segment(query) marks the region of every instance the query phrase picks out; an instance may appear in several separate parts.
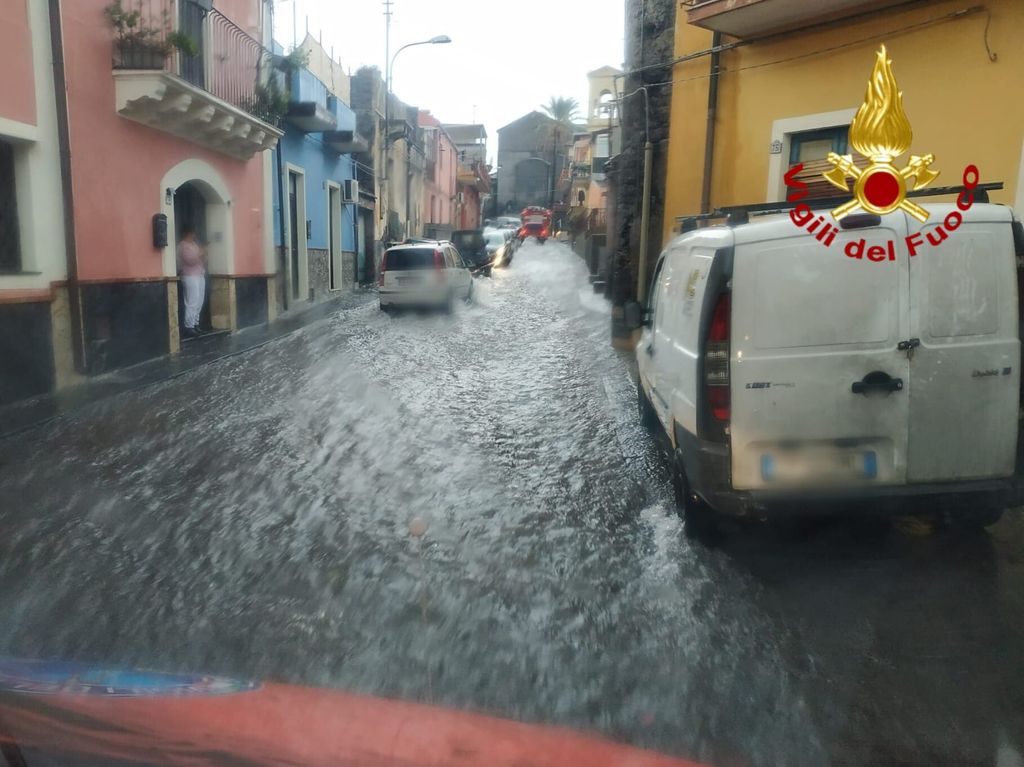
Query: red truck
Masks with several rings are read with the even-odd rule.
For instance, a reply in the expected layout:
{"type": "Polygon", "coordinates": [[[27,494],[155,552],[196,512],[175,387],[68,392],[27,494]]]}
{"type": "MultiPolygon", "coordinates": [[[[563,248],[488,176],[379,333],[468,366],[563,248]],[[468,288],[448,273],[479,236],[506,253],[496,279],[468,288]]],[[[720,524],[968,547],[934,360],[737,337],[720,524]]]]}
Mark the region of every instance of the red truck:
{"type": "Polygon", "coordinates": [[[536,206],[531,206],[524,209],[521,214],[521,226],[517,234],[520,241],[525,241],[526,237],[535,236],[540,244],[544,244],[551,232],[552,215],[550,210],[536,206]]]}

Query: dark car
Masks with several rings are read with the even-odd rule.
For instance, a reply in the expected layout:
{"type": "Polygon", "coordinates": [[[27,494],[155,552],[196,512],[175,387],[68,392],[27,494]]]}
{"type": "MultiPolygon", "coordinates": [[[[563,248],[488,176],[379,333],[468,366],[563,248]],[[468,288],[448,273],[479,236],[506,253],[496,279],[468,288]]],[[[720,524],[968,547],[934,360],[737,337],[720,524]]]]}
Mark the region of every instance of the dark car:
{"type": "Polygon", "coordinates": [[[488,250],[487,239],[482,229],[455,230],[451,237],[451,241],[458,250],[474,274],[483,274],[489,277],[493,263],[493,255],[488,250]]]}

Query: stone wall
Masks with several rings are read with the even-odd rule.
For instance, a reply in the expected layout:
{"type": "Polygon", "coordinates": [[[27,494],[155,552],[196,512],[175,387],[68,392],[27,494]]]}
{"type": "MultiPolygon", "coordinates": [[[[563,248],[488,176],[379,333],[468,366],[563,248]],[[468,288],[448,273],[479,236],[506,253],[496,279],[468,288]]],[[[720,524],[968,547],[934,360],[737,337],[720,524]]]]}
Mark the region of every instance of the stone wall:
{"type": "Polygon", "coordinates": [[[331,298],[330,286],[329,255],[328,249],[308,248],[308,267],[310,298],[314,303],[331,298]]]}
{"type": "Polygon", "coordinates": [[[609,232],[610,269],[608,291],[615,305],[619,306],[636,296],[643,183],[644,145],[648,136],[654,147],[654,164],[650,216],[648,228],[647,278],[660,249],[663,226],[671,97],[672,62],[674,48],[676,1],[672,0],[626,0],[626,73],[622,94],[627,97],[622,108],[622,150],[612,169],[615,190],[614,230],[609,232]],[[645,85],[647,90],[649,124],[645,114],[644,91],[633,93],[645,85]]]}
{"type": "Polygon", "coordinates": [[[342,288],[345,290],[352,290],[356,286],[357,278],[357,253],[346,251],[342,253],[342,288]]]}

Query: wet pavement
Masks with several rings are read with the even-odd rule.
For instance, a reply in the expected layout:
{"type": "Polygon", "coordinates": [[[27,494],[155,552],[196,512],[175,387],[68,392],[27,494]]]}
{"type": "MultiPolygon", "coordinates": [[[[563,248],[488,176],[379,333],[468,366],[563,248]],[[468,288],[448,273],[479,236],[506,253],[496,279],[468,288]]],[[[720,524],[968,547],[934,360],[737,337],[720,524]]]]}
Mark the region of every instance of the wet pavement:
{"type": "Polygon", "coordinates": [[[621,741],[719,765],[1021,765],[1024,737],[1024,525],[1018,513],[978,536],[845,521],[820,524],[793,538],[751,530],[712,550],[688,541],[674,512],[664,459],[637,422],[630,358],[609,348],[609,306],[588,286],[585,267],[566,247],[525,245],[510,268],[476,283],[476,302],[450,317],[384,316],[373,303],[346,308],[287,337],[155,385],[94,404],[0,444],[0,654],[221,674],[344,689],[595,731],[621,741]]]}

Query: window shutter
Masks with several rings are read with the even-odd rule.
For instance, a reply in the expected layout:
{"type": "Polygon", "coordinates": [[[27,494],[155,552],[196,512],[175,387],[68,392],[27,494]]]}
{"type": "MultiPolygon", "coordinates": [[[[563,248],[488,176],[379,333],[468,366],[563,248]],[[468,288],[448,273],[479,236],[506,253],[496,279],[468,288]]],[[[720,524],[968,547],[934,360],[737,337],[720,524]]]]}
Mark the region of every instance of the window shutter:
{"type": "MultiPolygon", "coordinates": [[[[806,161],[800,173],[795,175],[795,179],[807,184],[807,198],[834,197],[843,193],[824,178],[822,174],[832,169],[832,164],[827,159],[806,161]]],[[[852,195],[854,178],[847,176],[848,189],[852,195]]]]}

